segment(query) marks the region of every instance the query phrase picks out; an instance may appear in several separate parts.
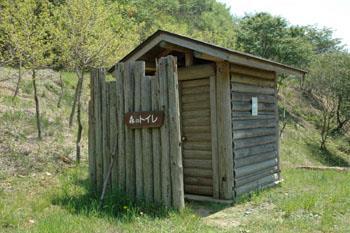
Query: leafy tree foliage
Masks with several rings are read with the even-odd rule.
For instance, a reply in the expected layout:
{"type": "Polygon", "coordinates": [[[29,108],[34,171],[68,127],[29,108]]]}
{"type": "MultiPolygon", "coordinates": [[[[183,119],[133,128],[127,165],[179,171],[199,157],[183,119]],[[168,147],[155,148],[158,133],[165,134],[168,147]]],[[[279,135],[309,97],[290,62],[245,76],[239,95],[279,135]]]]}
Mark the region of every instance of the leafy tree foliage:
{"type": "Polygon", "coordinates": [[[350,54],[343,52],[338,52],[336,53],[327,53],[318,55],[312,63],[310,67],[310,72],[307,79],[307,82],[309,90],[318,101],[320,105],[322,113],[321,126],[321,148],[326,149],[326,142],[330,132],[334,127],[338,128],[350,121],[350,54]]]}

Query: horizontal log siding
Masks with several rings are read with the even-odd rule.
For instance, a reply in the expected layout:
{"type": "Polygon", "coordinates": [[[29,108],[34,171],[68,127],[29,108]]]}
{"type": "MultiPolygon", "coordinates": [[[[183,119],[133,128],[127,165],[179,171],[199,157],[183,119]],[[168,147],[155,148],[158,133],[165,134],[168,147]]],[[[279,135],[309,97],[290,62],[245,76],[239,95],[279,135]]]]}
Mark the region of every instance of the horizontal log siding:
{"type": "Polygon", "coordinates": [[[272,79],[267,79],[263,77],[252,76],[250,73],[245,73],[240,70],[239,73],[232,73],[235,69],[231,69],[231,96],[232,118],[233,149],[234,155],[234,183],[233,185],[236,196],[259,189],[264,187],[273,185],[278,179],[278,137],[277,133],[278,122],[276,114],[275,81],[272,79]],[[258,97],[258,116],[252,116],[251,111],[251,101],[252,97],[258,97]]]}

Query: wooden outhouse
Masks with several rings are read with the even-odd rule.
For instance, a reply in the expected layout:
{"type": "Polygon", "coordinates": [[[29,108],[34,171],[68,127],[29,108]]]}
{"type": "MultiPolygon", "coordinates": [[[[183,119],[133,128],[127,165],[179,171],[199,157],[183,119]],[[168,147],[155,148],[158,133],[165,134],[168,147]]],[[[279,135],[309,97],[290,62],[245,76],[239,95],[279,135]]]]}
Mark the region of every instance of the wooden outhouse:
{"type": "MultiPolygon", "coordinates": [[[[184,196],[190,199],[218,199],[231,200],[245,193],[266,187],[272,186],[280,181],[278,113],[276,88],[277,82],[277,74],[282,73],[297,76],[303,76],[305,71],[248,54],[213,45],[187,37],[164,31],[157,31],[120,61],[126,64],[130,62],[145,61],[145,77],[155,75],[159,61],[163,57],[171,55],[176,58],[177,64],[178,102],[179,108],[181,160],[179,164],[182,175],[184,196]]],[[[109,72],[116,72],[116,66],[111,68],[109,72]]]]}

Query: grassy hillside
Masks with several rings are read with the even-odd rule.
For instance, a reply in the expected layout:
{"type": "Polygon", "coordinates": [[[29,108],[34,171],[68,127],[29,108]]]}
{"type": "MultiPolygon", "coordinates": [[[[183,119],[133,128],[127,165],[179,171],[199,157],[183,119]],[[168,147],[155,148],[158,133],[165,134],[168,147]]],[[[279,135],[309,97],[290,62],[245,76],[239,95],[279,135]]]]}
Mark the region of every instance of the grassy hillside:
{"type": "MultiPolygon", "coordinates": [[[[99,210],[97,198],[89,194],[86,157],[87,147],[85,130],[83,144],[84,159],[81,166],[77,167],[73,164],[74,154],[75,129],[68,129],[68,119],[73,93],[74,75],[70,73],[63,74],[65,88],[61,108],[56,107],[60,94],[59,74],[48,70],[40,72],[39,89],[43,120],[44,140],[36,141],[36,134],[34,112],[34,104],[31,93],[30,73],[26,73],[19,96],[12,99],[16,79],[0,83],[0,232],[133,232],[137,230],[141,232],[350,232],[347,222],[350,217],[350,172],[300,170],[295,167],[304,165],[313,166],[349,165],[350,161],[350,138],[342,135],[333,135],[328,144],[329,152],[319,151],[319,136],[316,122],[319,112],[312,99],[302,94],[293,80],[281,91],[281,109],[285,108],[288,121],[281,143],[281,158],[283,183],[278,187],[252,194],[243,199],[233,207],[214,204],[189,203],[183,213],[179,213],[143,203],[132,203],[118,193],[109,196],[103,207],[99,210]]],[[[0,80],[16,75],[13,70],[1,68],[0,73],[0,80]]],[[[86,111],[87,90],[84,97],[86,111]]]]}

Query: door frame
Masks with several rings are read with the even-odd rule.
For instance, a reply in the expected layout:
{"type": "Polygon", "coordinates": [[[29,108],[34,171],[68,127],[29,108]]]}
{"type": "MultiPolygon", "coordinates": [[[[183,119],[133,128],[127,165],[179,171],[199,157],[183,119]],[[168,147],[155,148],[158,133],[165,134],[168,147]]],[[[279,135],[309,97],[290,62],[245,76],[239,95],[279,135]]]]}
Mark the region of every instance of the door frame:
{"type": "MultiPolygon", "coordinates": [[[[219,159],[220,161],[218,150],[217,112],[217,107],[216,100],[217,102],[216,79],[216,67],[214,62],[210,64],[200,65],[194,65],[183,68],[178,68],[178,82],[182,81],[193,80],[198,79],[209,78],[210,86],[210,110],[211,136],[212,158],[212,168],[213,178],[212,176],[213,184],[213,198],[219,199],[221,197],[220,192],[220,184],[219,159]]],[[[177,88],[179,89],[179,98],[181,98],[181,88],[177,88]]],[[[182,111],[180,106],[180,119],[182,119],[182,111]]],[[[182,121],[180,125],[181,129],[182,134],[182,121]]],[[[181,104],[181,99],[179,101],[181,104]]]]}

